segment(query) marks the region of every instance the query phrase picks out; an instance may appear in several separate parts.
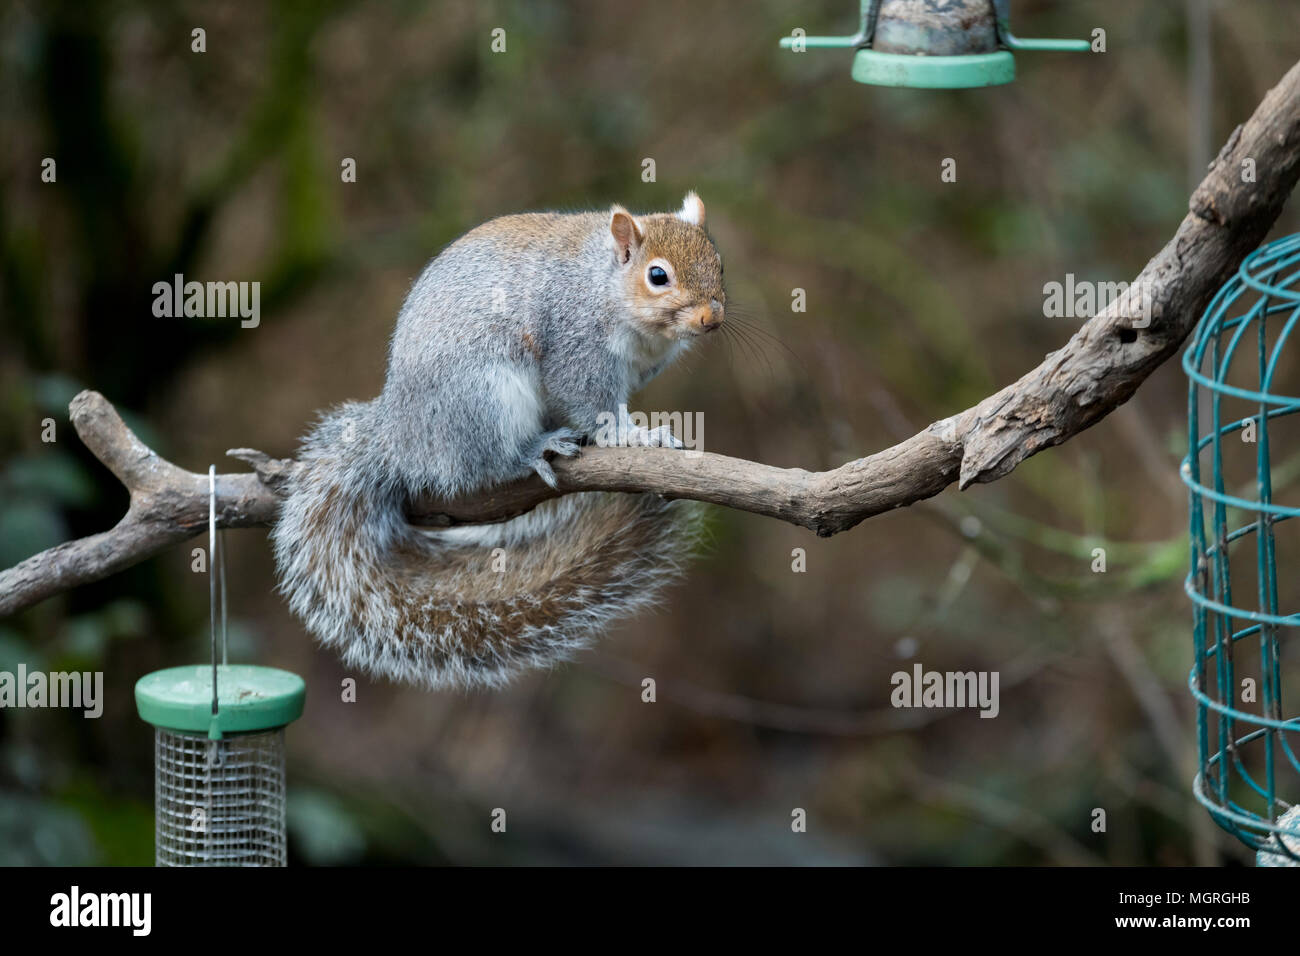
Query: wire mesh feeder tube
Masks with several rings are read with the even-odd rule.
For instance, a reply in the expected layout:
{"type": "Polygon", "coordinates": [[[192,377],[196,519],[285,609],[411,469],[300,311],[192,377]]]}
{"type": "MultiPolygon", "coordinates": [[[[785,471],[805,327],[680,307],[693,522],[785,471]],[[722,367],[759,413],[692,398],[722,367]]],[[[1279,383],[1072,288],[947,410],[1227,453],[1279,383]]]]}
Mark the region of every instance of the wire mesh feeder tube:
{"type": "Polygon", "coordinates": [[[156,866],[283,866],[285,862],[285,777],[283,729],[216,740],[157,728],[155,753],[156,866]]]}
{"type": "Polygon", "coordinates": [[[1180,472],[1189,489],[1190,569],[1184,588],[1194,604],[1193,661],[1188,684],[1196,702],[1199,769],[1193,784],[1194,794],[1221,827],[1261,854],[1261,864],[1300,863],[1300,819],[1292,809],[1300,797],[1300,717],[1283,706],[1283,683],[1299,676],[1300,575],[1278,572],[1279,563],[1300,562],[1300,524],[1284,524],[1300,514],[1300,508],[1274,500],[1274,488],[1300,474],[1300,456],[1280,453],[1287,446],[1300,448],[1300,398],[1279,393],[1278,382],[1296,381],[1300,349],[1288,347],[1300,317],[1300,235],[1292,235],[1255,250],[1211,301],[1182,360],[1189,382],[1189,451],[1180,472]]]}
{"type": "Polygon", "coordinates": [[[217,711],[213,713],[212,668],[202,665],[168,669],[145,676],[136,685],[136,703],[142,718],[155,726],[155,861],[158,866],[285,866],[285,768],[284,727],[302,714],[306,686],[297,675],[268,667],[219,666],[217,711]]]}

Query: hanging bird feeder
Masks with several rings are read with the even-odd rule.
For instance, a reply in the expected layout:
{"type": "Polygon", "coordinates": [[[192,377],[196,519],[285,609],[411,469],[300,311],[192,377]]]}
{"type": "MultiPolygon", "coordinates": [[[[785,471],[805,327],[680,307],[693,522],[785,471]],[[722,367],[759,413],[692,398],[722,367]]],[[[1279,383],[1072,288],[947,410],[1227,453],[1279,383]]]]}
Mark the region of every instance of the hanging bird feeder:
{"type": "Polygon", "coordinates": [[[148,674],[136,683],[135,696],[139,717],[155,727],[155,861],[157,866],[284,866],[286,861],[285,776],[284,728],[303,713],[306,686],[299,676],[275,668],[233,665],[225,662],[225,596],[224,553],[219,558],[215,525],[215,468],[210,470],[209,564],[212,636],[211,664],[176,667],[148,674]],[[217,658],[218,575],[221,583],[221,664],[217,658]]]}
{"type": "Polygon", "coordinates": [[[834,37],[793,36],[781,39],[781,48],[794,50],[838,48],[856,49],[851,78],[861,83],[881,86],[950,89],[983,87],[1008,83],[1015,79],[1015,51],[1090,51],[1089,41],[1066,39],[1025,39],[1014,36],[1009,29],[1008,0],[861,0],[860,29],[855,35],[834,37]]]}
{"type": "Polygon", "coordinates": [[[1280,452],[1300,435],[1300,395],[1283,395],[1276,386],[1295,379],[1297,355],[1289,340],[1300,321],[1300,233],[1274,242],[1253,252],[1211,301],[1182,360],[1189,380],[1189,453],[1181,465],[1181,477],[1189,489],[1191,564],[1184,588],[1194,603],[1194,658],[1188,684],[1196,702],[1199,767],[1192,790],[1217,823],[1257,852],[1260,865],[1300,865],[1300,712],[1284,704],[1284,683],[1300,674],[1300,609],[1293,568],[1279,575],[1278,562],[1296,559],[1296,527],[1285,523],[1300,515],[1300,506],[1276,501],[1274,483],[1293,473],[1296,459],[1280,452]]]}

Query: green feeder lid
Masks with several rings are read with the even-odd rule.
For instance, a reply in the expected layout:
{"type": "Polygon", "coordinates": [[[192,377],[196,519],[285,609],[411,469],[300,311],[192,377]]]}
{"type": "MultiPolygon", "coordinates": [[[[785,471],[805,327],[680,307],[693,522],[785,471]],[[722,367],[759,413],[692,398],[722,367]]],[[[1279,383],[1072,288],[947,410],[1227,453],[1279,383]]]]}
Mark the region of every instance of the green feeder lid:
{"type": "Polygon", "coordinates": [[[181,732],[206,734],[216,740],[226,734],[266,731],[287,725],[303,714],[306,688],[302,677],[287,671],[268,667],[241,665],[224,665],[217,668],[218,713],[212,714],[212,665],[190,665],[160,670],[144,676],[135,684],[135,698],[140,718],[156,727],[181,732]]]}
{"type": "Polygon", "coordinates": [[[879,52],[869,49],[859,49],[855,56],[851,76],[857,82],[881,86],[933,89],[955,89],[993,86],[1012,82],[1016,76],[1015,59],[1011,52],[1004,50],[980,54],[933,56],[879,52]]]}

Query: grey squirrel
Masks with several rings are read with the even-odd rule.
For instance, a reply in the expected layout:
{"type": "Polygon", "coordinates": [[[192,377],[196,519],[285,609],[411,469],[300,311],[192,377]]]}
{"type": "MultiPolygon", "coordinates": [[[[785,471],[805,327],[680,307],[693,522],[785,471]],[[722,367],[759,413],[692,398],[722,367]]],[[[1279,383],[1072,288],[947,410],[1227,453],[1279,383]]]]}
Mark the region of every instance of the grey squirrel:
{"type": "Polygon", "coordinates": [[[595,437],[602,413],[617,417],[615,433],[625,444],[682,447],[668,428],[646,429],[627,422],[627,399],[700,337],[720,327],[725,311],[722,259],[704,228],[704,204],[690,192],[678,212],[634,215],[616,204],[608,212],[520,214],[493,219],[455,240],[428,264],[405,299],[391,340],[384,390],[373,401],[344,403],[327,412],[303,440],[297,472],[272,534],[281,588],[291,608],[322,643],[339,649],[345,662],[377,675],[430,688],[500,684],[520,669],[561,661],[618,617],[653,603],[690,548],[693,520],[691,503],[668,503],[652,495],[582,493],[563,496],[506,523],[429,531],[406,522],[404,505],[417,494],[453,498],[534,473],[554,487],[556,479],[547,455],[575,456],[583,439],[595,437]]]}

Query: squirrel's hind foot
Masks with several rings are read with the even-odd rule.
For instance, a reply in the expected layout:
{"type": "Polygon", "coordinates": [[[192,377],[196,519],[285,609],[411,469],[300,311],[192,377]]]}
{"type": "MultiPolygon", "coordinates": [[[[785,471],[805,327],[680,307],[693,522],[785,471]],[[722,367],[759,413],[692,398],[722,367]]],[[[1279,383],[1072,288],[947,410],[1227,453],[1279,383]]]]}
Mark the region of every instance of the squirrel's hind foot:
{"type": "Polygon", "coordinates": [[[536,447],[528,462],[528,466],[539,475],[546,484],[555,490],[558,486],[554,471],[546,457],[547,453],[569,458],[578,456],[581,449],[580,443],[584,438],[583,433],[563,427],[543,434],[538,440],[536,447]]]}

